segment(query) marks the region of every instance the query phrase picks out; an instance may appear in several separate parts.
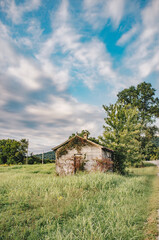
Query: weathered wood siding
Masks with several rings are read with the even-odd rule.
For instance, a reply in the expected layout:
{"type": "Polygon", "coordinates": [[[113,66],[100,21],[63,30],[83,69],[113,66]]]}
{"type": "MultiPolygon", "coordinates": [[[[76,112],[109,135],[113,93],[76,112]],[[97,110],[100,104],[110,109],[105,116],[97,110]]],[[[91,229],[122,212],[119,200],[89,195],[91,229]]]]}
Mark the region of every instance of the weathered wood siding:
{"type": "Polygon", "coordinates": [[[70,175],[75,173],[75,161],[74,163],[75,155],[81,154],[81,161],[83,164],[84,169],[82,170],[85,170],[89,172],[94,171],[107,171],[106,166],[101,163],[103,158],[108,158],[108,154],[110,155],[112,153],[107,153],[100,148],[101,147],[91,146],[83,146],[79,152],[76,149],[68,150],[68,153],[58,158],[56,158],[56,171],[58,175],[70,175]]]}

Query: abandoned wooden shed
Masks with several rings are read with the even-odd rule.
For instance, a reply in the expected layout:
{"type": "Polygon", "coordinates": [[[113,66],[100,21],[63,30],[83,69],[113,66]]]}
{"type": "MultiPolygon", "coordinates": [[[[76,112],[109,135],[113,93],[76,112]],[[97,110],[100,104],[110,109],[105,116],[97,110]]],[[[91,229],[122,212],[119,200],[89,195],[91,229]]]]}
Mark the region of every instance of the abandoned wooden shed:
{"type": "Polygon", "coordinates": [[[102,146],[102,145],[95,143],[87,139],[87,137],[85,134],[84,138],[77,135],[69,139],[63,143],[51,149],[55,151],[56,159],[56,171],[58,175],[70,175],[75,173],[80,170],[91,172],[92,171],[100,171],[105,172],[112,169],[113,152],[112,150],[102,146]]]}

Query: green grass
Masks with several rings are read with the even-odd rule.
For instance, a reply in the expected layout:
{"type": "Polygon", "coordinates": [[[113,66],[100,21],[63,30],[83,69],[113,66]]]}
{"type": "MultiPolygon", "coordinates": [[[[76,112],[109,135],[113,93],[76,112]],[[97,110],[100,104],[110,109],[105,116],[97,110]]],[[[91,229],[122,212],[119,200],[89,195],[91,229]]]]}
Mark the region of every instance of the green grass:
{"type": "MultiPolygon", "coordinates": [[[[114,174],[94,173],[88,174],[82,173],[78,175],[65,177],[57,177],[55,174],[55,168],[54,164],[41,165],[0,167],[0,235],[0,239],[10,239],[21,240],[25,239],[34,240],[51,240],[55,239],[84,240],[88,239],[95,240],[135,240],[145,239],[145,226],[150,215],[149,200],[153,193],[153,184],[156,178],[156,167],[148,167],[141,169],[133,169],[129,176],[121,176],[114,174]]],[[[155,239],[155,231],[151,235],[151,239],[155,239]]]]}

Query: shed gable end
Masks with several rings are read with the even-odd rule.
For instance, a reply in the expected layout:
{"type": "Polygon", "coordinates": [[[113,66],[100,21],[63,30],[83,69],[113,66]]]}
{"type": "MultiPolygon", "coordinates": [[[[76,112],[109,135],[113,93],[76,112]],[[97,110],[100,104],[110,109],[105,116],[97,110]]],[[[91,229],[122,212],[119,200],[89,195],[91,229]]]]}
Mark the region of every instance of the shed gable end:
{"type": "Polygon", "coordinates": [[[83,147],[87,146],[91,146],[91,143],[89,142],[85,139],[81,138],[77,136],[73,138],[65,144],[60,147],[56,150],[56,157],[59,158],[63,155],[66,155],[68,152],[69,151],[73,149],[77,149],[76,150],[79,154],[82,148],[83,147]]]}

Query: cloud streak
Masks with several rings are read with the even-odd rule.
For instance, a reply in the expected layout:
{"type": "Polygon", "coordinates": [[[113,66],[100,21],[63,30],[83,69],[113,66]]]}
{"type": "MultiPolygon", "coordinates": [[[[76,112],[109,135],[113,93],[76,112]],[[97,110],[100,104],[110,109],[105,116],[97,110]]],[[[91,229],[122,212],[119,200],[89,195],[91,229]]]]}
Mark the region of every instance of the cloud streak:
{"type": "Polygon", "coordinates": [[[25,1],[25,2],[18,5],[17,6],[14,0],[2,0],[1,2],[1,6],[3,10],[7,15],[8,18],[11,19],[14,24],[21,24],[22,18],[25,13],[30,12],[34,10],[36,10],[40,7],[41,1],[42,0],[33,0],[25,1]]]}
{"type": "Polygon", "coordinates": [[[93,27],[93,28],[97,29],[97,28],[105,25],[109,19],[112,21],[114,27],[117,28],[119,25],[122,18],[124,14],[124,9],[126,2],[125,0],[106,0],[108,1],[102,0],[94,0],[92,1],[88,0],[84,0],[83,6],[84,10],[84,16],[87,22],[88,21],[93,27]]]}
{"type": "MultiPolygon", "coordinates": [[[[133,71],[138,78],[142,80],[147,77],[154,72],[158,72],[159,70],[159,27],[158,29],[159,21],[159,17],[158,13],[159,9],[159,2],[156,0],[154,0],[151,2],[142,10],[141,15],[141,24],[140,22],[139,30],[140,34],[138,36],[135,41],[128,45],[125,59],[124,60],[124,65],[132,71],[133,71]]],[[[128,37],[130,35],[135,34],[135,31],[133,27],[131,31],[122,36],[117,43],[119,44],[124,42],[123,38],[124,39],[128,37]]]]}

